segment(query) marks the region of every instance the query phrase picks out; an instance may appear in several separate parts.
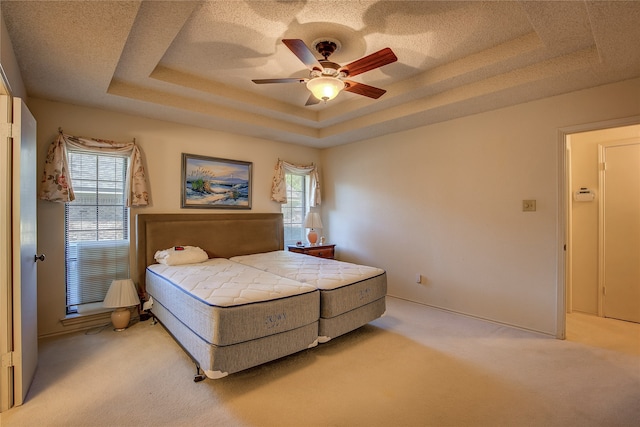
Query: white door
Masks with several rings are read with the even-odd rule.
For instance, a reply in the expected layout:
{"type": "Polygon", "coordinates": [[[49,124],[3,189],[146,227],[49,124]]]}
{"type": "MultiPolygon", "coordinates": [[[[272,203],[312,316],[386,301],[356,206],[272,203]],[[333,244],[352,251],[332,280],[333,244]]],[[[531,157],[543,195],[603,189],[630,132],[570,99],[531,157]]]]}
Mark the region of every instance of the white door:
{"type": "Polygon", "coordinates": [[[607,145],[602,148],[602,160],[604,160],[602,198],[602,245],[603,316],[629,321],[640,322],[640,142],[615,145],[607,145]]]}
{"type": "Polygon", "coordinates": [[[22,100],[14,97],[13,180],[14,203],[13,210],[13,218],[14,254],[20,254],[14,258],[13,270],[14,274],[14,338],[14,374],[14,395],[15,405],[22,405],[35,373],[38,355],[37,320],[37,226],[36,203],[37,199],[36,158],[36,121],[22,100]]]}
{"type": "MultiPolygon", "coordinates": [[[[4,262],[10,273],[3,277],[3,285],[0,293],[5,297],[0,301],[2,310],[8,317],[3,319],[2,335],[0,342],[3,346],[2,365],[0,372],[0,411],[23,403],[36,370],[38,350],[37,343],[37,284],[36,243],[37,237],[36,214],[36,121],[21,100],[13,98],[13,126],[3,126],[3,136],[11,135],[10,144],[3,141],[2,152],[9,151],[8,159],[3,158],[4,163],[0,164],[4,178],[0,182],[9,181],[7,195],[0,206],[7,216],[0,224],[4,234],[11,236],[7,241],[13,243],[2,247],[11,262],[4,262]],[[9,335],[5,336],[6,329],[9,335]]],[[[1,96],[0,104],[9,105],[7,96],[1,96]]]]}

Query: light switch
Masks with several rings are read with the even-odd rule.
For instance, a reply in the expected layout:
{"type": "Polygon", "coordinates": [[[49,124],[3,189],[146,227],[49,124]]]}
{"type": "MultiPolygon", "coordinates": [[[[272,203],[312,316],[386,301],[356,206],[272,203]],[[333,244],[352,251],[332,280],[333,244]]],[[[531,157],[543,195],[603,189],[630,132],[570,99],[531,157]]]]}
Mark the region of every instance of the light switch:
{"type": "Polygon", "coordinates": [[[536,211],[536,200],[523,200],[522,205],[522,211],[536,211]]]}

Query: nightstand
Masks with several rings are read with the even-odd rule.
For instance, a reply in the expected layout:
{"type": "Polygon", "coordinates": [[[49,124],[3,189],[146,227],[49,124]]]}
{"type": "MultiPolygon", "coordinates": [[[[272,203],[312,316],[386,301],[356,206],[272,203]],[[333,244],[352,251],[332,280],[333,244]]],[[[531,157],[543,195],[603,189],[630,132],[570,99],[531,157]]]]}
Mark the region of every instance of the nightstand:
{"type": "Polygon", "coordinates": [[[322,258],[330,259],[334,259],[335,255],[335,244],[320,244],[316,245],[305,245],[301,246],[295,245],[287,245],[289,251],[322,258]]]}

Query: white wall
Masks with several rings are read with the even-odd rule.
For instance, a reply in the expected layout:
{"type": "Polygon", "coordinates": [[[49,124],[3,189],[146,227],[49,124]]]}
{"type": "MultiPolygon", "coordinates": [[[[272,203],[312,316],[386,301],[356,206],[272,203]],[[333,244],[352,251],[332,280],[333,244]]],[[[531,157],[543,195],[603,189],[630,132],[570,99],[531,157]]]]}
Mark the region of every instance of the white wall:
{"type": "Polygon", "coordinates": [[[389,294],[414,301],[553,335],[557,334],[558,263],[559,191],[561,184],[559,169],[559,128],[632,116],[640,114],[640,79],[628,81],[541,100],[334,148],[323,150],[324,188],[323,222],[329,228],[328,239],[337,244],[338,255],[343,259],[381,266],[388,271],[389,294]],[[537,199],[537,212],[522,212],[522,199],[537,199]],[[423,284],[415,283],[416,274],[423,274],[423,284]]]}
{"type": "Polygon", "coordinates": [[[570,269],[572,278],[571,306],[572,310],[598,315],[598,236],[599,202],[601,191],[599,187],[599,144],[625,139],[640,137],[640,125],[597,131],[578,133],[569,136],[568,140],[571,147],[571,169],[572,193],[578,191],[582,186],[595,191],[597,197],[591,202],[577,202],[572,199],[571,203],[572,215],[572,232],[570,269]]]}
{"type": "MultiPolygon", "coordinates": [[[[278,158],[297,163],[319,162],[319,151],[315,149],[229,134],[123,114],[36,99],[30,99],[29,106],[38,123],[38,167],[41,173],[49,144],[55,139],[59,126],[67,134],[121,141],[136,139],[145,157],[151,193],[152,207],[131,209],[132,223],[137,213],[173,212],[194,213],[280,212],[280,204],[270,201],[270,191],[274,168],[278,158]],[[239,211],[212,209],[180,209],[180,199],[181,153],[187,153],[253,162],[252,209],[239,211]]],[[[63,327],[60,321],[65,315],[64,240],[64,205],[38,200],[38,237],[39,253],[46,253],[47,261],[39,265],[38,276],[39,336],[65,332],[73,327],[63,327]]]]}

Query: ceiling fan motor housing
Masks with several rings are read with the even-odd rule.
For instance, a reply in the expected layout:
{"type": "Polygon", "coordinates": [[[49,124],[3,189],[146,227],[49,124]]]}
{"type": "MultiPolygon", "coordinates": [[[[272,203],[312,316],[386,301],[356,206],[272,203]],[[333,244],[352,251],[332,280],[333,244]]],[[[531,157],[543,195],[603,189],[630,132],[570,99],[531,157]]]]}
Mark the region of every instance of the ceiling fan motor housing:
{"type": "Polygon", "coordinates": [[[340,64],[325,60],[319,60],[320,65],[323,67],[323,70],[319,70],[315,69],[310,72],[310,78],[313,78],[323,76],[328,77],[326,76],[333,77],[342,78],[346,77],[346,73],[341,70],[340,64]]]}
{"type": "Polygon", "coordinates": [[[326,59],[332,54],[336,51],[337,47],[336,43],[332,41],[320,41],[315,46],[318,53],[319,53],[326,59]]]}
{"type": "Polygon", "coordinates": [[[341,44],[339,40],[327,37],[323,37],[313,41],[313,45],[315,49],[319,54],[323,56],[325,60],[332,54],[340,50],[341,44]]]}

